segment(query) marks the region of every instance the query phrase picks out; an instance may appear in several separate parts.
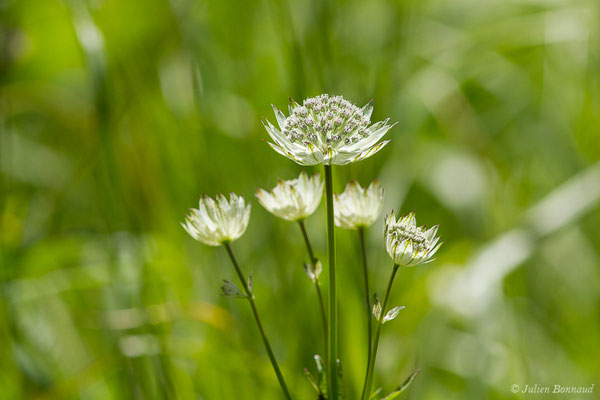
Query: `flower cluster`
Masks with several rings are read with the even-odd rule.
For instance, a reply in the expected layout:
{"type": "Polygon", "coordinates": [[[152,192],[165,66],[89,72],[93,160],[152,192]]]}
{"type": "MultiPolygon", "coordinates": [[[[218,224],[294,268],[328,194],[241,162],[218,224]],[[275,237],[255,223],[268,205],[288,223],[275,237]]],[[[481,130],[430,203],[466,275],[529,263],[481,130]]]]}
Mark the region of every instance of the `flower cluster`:
{"type": "Polygon", "coordinates": [[[361,109],[339,96],[331,96],[324,94],[316,97],[305,99],[302,105],[291,100],[289,107],[290,116],[286,117],[280,110],[273,106],[279,129],[266,120],[262,122],[275,143],[269,143],[271,147],[279,153],[302,165],[331,164],[342,165],[362,160],[374,154],[386,145],[389,141],[378,142],[393,125],[388,125],[389,119],[369,125],[373,108],[372,100],[361,109]]]}
{"type": "Polygon", "coordinates": [[[199,209],[190,209],[190,214],[186,216],[185,222],[181,224],[186,231],[195,239],[210,246],[219,246],[233,241],[240,237],[245,231],[249,223],[251,204],[246,205],[244,197],[231,193],[229,200],[221,194],[217,195],[216,200],[204,195],[199,202],[199,209]]]}
{"type": "Polygon", "coordinates": [[[385,227],[385,242],[387,252],[397,265],[406,266],[411,266],[426,263],[432,261],[432,257],[437,251],[442,243],[438,243],[440,237],[435,237],[439,226],[437,225],[427,230],[423,227],[416,227],[416,218],[414,212],[396,220],[393,210],[386,218],[385,227]]]}
{"type": "Polygon", "coordinates": [[[373,181],[368,188],[362,188],[357,181],[353,180],[347,184],[343,193],[334,195],[334,213],[336,226],[346,229],[356,229],[369,227],[378,218],[383,206],[383,189],[378,180],[373,181]]]}
{"type": "Polygon", "coordinates": [[[258,188],[256,195],[261,205],[271,213],[280,218],[290,221],[296,221],[305,219],[313,213],[317,208],[321,200],[323,192],[323,182],[318,174],[310,177],[303,171],[298,178],[289,180],[279,180],[277,186],[270,191],[258,188]]]}
{"type": "MultiPolygon", "coordinates": [[[[339,360],[337,356],[338,330],[337,311],[335,245],[335,227],[357,230],[360,241],[365,289],[366,321],[368,336],[367,357],[368,361],[361,399],[366,400],[372,398],[371,390],[380,335],[383,324],[396,318],[404,307],[399,306],[386,310],[392,285],[397,272],[401,266],[412,266],[429,262],[441,246],[437,235],[438,225],[428,229],[416,225],[415,213],[411,213],[397,220],[393,211],[385,218],[384,245],[394,263],[383,301],[370,300],[367,254],[365,243],[365,229],[372,225],[380,214],[383,206],[383,189],[377,179],[364,189],[356,180],[350,181],[341,194],[333,194],[332,164],[342,165],[362,160],[376,153],[390,141],[379,141],[395,124],[388,124],[389,119],[372,124],[373,101],[360,108],[339,96],[323,95],[306,99],[301,105],[291,100],[288,117],[274,107],[278,128],[265,119],[263,123],[274,143],[268,143],[274,150],[301,165],[325,164],[325,184],[319,175],[308,176],[304,171],[295,179],[279,181],[272,190],[257,189],[256,197],[262,206],[277,217],[290,221],[296,221],[301,231],[309,257],[309,263],[304,264],[305,271],[315,286],[323,328],[323,349],[327,356],[326,390],[312,378],[308,369],[306,374],[321,399],[338,400],[339,360]],[[322,266],[310,242],[304,220],[318,209],[325,187],[327,203],[327,248],[330,256],[328,268],[329,312],[326,311],[319,279],[322,266]],[[376,330],[372,340],[372,314],[376,318],[376,330]]],[[[224,246],[242,285],[241,289],[230,281],[225,280],[221,290],[228,296],[246,299],[250,305],[268,355],[286,400],[291,400],[291,396],[267,338],[254,299],[252,273],[247,280],[229,244],[240,237],[248,226],[251,207],[242,196],[231,193],[229,200],[221,194],[214,199],[204,196],[200,200],[198,209],[191,209],[182,226],[194,239],[211,246],[224,246]]],[[[318,369],[322,374],[325,370],[317,354],[318,369]]],[[[384,398],[392,398],[404,389],[400,388],[384,398]]],[[[415,377],[417,370],[407,382],[415,377]]]]}

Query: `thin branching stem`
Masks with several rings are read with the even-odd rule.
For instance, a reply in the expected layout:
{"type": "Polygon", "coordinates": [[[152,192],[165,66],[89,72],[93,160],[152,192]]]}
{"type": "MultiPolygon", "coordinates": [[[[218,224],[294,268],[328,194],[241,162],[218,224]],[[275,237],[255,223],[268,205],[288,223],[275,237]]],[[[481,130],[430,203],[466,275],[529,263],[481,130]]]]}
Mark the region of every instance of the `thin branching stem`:
{"type": "MultiPolygon", "coordinates": [[[[324,345],[323,351],[323,355],[326,365],[328,358],[328,337],[327,316],[322,293],[318,277],[315,274],[314,280],[313,280],[317,294],[319,302],[321,315],[323,335],[324,345]]],[[[306,230],[305,225],[303,220],[299,220],[298,222],[304,239],[309,256],[311,262],[313,266],[313,272],[318,260],[315,256],[306,230]]]]}
{"type": "Polygon", "coordinates": [[[255,303],[253,294],[249,289],[247,281],[240,268],[229,243],[223,243],[233,264],[246,294],[260,332],[263,342],[276,375],[282,390],[284,393],[286,399],[291,400],[290,394],[273,352],[270,344],[268,340],[255,303]]]}
{"type": "Polygon", "coordinates": [[[368,367],[367,374],[361,398],[363,400],[369,400],[373,378],[373,372],[377,354],[378,346],[384,318],[386,312],[386,308],[391,290],[394,279],[400,265],[395,264],[389,280],[381,310],[381,314],[377,320],[377,327],[373,343],[370,362],[368,367]]]}
{"type": "Polygon", "coordinates": [[[327,375],[329,387],[329,400],[338,400],[337,363],[338,337],[337,324],[337,309],[336,286],[336,263],[335,244],[334,221],[333,185],[332,178],[332,165],[324,165],[326,189],[327,221],[327,234],[329,267],[329,308],[328,312],[329,322],[329,331],[328,329],[329,342],[328,351],[329,349],[328,362],[329,366],[327,375]]]}

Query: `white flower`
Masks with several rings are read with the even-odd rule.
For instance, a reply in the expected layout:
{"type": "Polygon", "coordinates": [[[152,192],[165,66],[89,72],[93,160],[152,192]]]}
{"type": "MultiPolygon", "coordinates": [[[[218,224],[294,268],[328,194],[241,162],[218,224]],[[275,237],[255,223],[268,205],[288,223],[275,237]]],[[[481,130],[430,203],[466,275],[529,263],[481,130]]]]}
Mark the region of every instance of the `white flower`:
{"type": "Polygon", "coordinates": [[[245,203],[244,197],[231,193],[229,202],[222,194],[217,195],[216,200],[206,196],[202,197],[199,202],[199,209],[190,209],[190,214],[186,216],[185,222],[181,224],[186,231],[195,239],[205,244],[212,246],[217,246],[232,242],[240,237],[245,231],[248,225],[250,216],[251,205],[245,203]]]}
{"type": "Polygon", "coordinates": [[[323,182],[318,173],[310,177],[303,171],[298,178],[285,181],[281,179],[272,191],[268,191],[258,188],[256,195],[261,205],[271,213],[280,218],[290,221],[296,221],[305,219],[313,213],[317,208],[321,200],[323,191],[323,182]]]}
{"type": "Polygon", "coordinates": [[[435,254],[441,245],[441,243],[438,244],[439,237],[435,237],[439,224],[427,230],[423,227],[417,227],[414,211],[396,221],[393,210],[390,215],[386,217],[385,226],[385,242],[387,251],[394,261],[394,263],[403,266],[411,266],[426,263],[432,261],[431,257],[435,254]]]}
{"type": "Polygon", "coordinates": [[[353,180],[347,184],[343,193],[334,195],[334,213],[336,226],[347,229],[354,229],[365,228],[373,224],[381,212],[383,204],[383,189],[378,180],[373,181],[368,188],[362,188],[357,181],[353,180]]]}
{"type": "Polygon", "coordinates": [[[269,144],[274,150],[301,165],[315,165],[321,163],[328,165],[342,165],[362,160],[374,154],[386,145],[389,140],[377,143],[393,125],[388,125],[389,118],[369,126],[373,107],[373,100],[361,109],[339,96],[330,97],[327,93],[319,96],[306,99],[301,105],[291,100],[289,107],[290,114],[288,118],[274,106],[273,107],[279,127],[278,129],[266,119],[262,122],[274,142],[269,144]]]}

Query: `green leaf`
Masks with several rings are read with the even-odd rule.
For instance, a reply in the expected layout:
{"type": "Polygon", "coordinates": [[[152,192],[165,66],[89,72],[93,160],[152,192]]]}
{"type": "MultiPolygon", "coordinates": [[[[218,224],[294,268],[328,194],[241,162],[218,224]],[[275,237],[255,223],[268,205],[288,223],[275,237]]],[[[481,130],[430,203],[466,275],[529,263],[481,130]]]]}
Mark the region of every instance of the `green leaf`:
{"type": "Polygon", "coordinates": [[[376,399],[381,392],[382,392],[383,388],[382,387],[378,388],[370,397],[369,400],[371,400],[376,399]]]}
{"type": "Polygon", "coordinates": [[[324,370],[322,360],[319,355],[315,355],[314,357],[317,370],[317,377],[315,378],[306,367],[304,370],[304,374],[307,379],[311,385],[316,391],[318,395],[318,400],[325,400],[326,398],[325,394],[327,390],[326,383],[326,379],[324,379],[324,370]]]}
{"type": "Polygon", "coordinates": [[[392,400],[397,398],[412,382],[419,373],[420,373],[421,369],[417,369],[405,380],[403,384],[399,386],[396,390],[391,393],[380,400],[392,400]]]}
{"type": "Polygon", "coordinates": [[[304,375],[307,379],[311,385],[317,392],[320,395],[322,395],[321,389],[320,389],[318,384],[314,377],[306,367],[304,370],[304,375]]]}
{"type": "Polygon", "coordinates": [[[224,283],[221,287],[222,294],[226,296],[233,297],[241,298],[245,298],[248,296],[247,295],[241,292],[237,286],[233,283],[227,280],[223,280],[224,283]]]}

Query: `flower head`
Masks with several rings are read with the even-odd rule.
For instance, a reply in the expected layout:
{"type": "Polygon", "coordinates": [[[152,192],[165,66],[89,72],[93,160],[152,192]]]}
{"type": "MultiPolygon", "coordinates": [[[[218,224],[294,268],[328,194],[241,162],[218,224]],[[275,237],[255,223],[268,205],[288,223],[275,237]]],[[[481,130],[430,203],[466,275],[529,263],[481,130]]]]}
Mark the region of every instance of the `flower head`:
{"type": "Polygon", "coordinates": [[[373,107],[373,101],[360,108],[339,96],[322,95],[306,99],[302,105],[290,100],[288,118],[274,106],[273,107],[279,128],[271,124],[268,120],[264,120],[263,124],[274,142],[269,144],[274,150],[301,165],[313,165],[321,163],[328,165],[342,165],[362,160],[374,154],[386,145],[389,141],[378,142],[392,126],[388,124],[389,119],[369,125],[373,107]]]}
{"type": "Polygon", "coordinates": [[[347,184],[343,193],[334,195],[334,212],[336,226],[347,229],[354,229],[365,228],[373,224],[381,212],[383,204],[383,189],[378,180],[373,181],[367,188],[362,188],[357,181],[353,180],[347,184]]]}
{"type": "Polygon", "coordinates": [[[210,246],[217,246],[234,241],[240,237],[245,231],[249,222],[251,205],[246,203],[244,197],[231,193],[229,200],[221,194],[217,195],[216,200],[204,195],[200,200],[198,209],[191,209],[186,218],[185,222],[181,224],[186,231],[195,239],[210,246]]]}
{"type": "Polygon", "coordinates": [[[439,237],[435,237],[439,224],[427,230],[423,227],[417,227],[414,211],[396,221],[393,210],[386,218],[385,225],[385,242],[387,251],[394,261],[394,263],[403,266],[410,266],[422,264],[432,261],[431,257],[435,254],[441,245],[441,243],[438,244],[439,237]]]}
{"type": "Polygon", "coordinates": [[[321,201],[323,190],[323,182],[318,173],[310,177],[303,171],[298,178],[289,180],[279,180],[277,186],[270,191],[258,188],[256,195],[262,206],[277,217],[290,221],[296,221],[305,219],[315,211],[321,201]]]}

